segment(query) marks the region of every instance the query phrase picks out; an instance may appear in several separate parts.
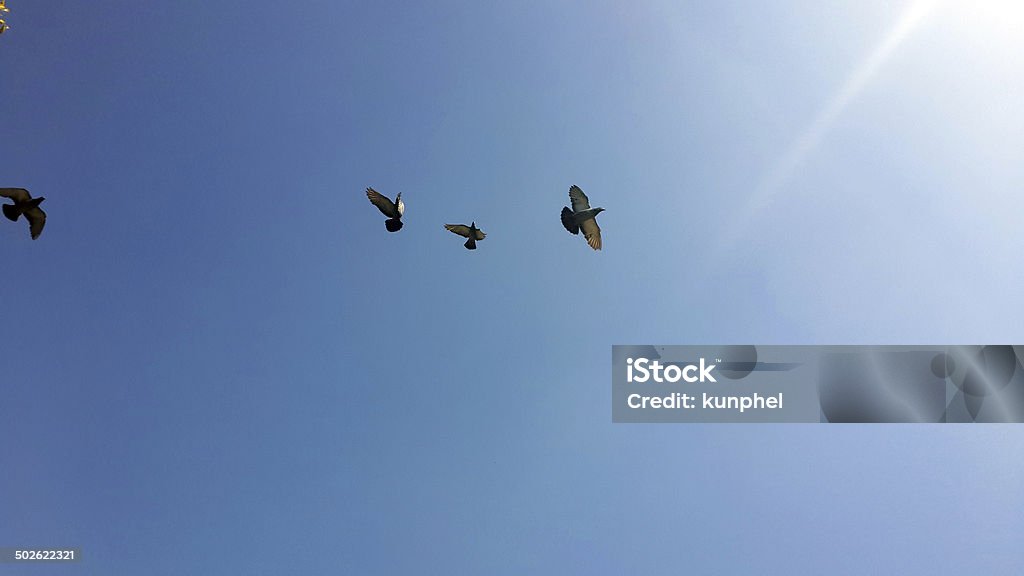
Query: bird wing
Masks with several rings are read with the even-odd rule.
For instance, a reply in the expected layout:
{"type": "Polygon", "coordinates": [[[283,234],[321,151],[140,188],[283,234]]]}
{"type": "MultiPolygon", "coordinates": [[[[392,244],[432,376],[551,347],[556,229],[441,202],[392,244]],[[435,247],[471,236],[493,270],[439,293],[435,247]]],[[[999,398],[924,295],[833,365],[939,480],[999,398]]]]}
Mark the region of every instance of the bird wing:
{"type": "Polygon", "coordinates": [[[23,188],[0,188],[0,196],[9,198],[19,203],[29,201],[31,197],[28,191],[23,188]]]}
{"type": "Polygon", "coordinates": [[[587,243],[595,250],[601,250],[602,245],[601,236],[601,231],[595,219],[591,218],[581,223],[580,227],[584,234],[587,243]]]}
{"type": "Polygon", "coordinates": [[[566,230],[573,234],[579,234],[579,228],[574,219],[572,210],[568,207],[563,207],[560,217],[562,223],[566,230]]]}
{"type": "Polygon", "coordinates": [[[367,188],[366,194],[371,203],[375,206],[386,216],[390,218],[398,218],[402,216],[398,211],[394,203],[389,199],[371,188],[367,188]]]}
{"type": "Polygon", "coordinates": [[[46,220],[46,215],[44,211],[36,205],[23,213],[29,222],[31,237],[34,239],[38,238],[42,231],[46,220]]]}
{"type": "Polygon", "coordinates": [[[469,238],[470,234],[470,228],[467,226],[459,224],[460,225],[445,224],[445,229],[458,235],[464,237],[469,238]]]}
{"type": "Polygon", "coordinates": [[[589,199],[578,186],[572,185],[569,190],[569,195],[571,202],[573,212],[578,212],[590,209],[589,199]]]}

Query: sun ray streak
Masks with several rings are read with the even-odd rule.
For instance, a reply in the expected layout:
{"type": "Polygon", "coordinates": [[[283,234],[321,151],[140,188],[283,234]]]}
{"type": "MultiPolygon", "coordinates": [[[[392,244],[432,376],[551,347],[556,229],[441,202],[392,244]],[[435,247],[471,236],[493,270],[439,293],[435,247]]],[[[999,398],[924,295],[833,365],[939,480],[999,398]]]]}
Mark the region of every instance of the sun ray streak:
{"type": "Polygon", "coordinates": [[[920,24],[933,9],[936,0],[915,0],[904,12],[895,26],[883,40],[846,79],[838,91],[815,116],[809,125],[761,179],[728,235],[725,244],[730,244],[737,240],[752,220],[758,217],[772,202],[806,160],[820,144],[837,119],[900,45],[920,24]]]}

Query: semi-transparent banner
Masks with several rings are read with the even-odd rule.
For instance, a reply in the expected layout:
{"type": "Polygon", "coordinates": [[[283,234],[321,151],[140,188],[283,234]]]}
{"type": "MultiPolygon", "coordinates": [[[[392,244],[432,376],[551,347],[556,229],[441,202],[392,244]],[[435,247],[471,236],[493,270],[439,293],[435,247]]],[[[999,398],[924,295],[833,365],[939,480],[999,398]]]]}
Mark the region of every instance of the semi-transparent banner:
{"type": "Polygon", "coordinates": [[[1024,422],[1024,346],[999,345],[949,346],[622,346],[612,348],[612,414],[614,422],[767,422],[908,423],[1024,422]]]}

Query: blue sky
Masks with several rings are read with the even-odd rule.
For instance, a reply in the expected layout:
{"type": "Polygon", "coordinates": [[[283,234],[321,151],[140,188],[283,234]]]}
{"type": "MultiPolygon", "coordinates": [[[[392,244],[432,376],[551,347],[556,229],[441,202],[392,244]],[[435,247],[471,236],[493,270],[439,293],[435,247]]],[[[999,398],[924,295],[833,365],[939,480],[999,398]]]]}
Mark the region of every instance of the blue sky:
{"type": "Polygon", "coordinates": [[[969,8],[956,2],[776,3],[587,2],[477,3],[227,2],[8,2],[11,30],[0,38],[0,186],[22,186],[47,199],[48,228],[34,243],[23,223],[0,222],[0,247],[9,294],[1,317],[7,349],[0,405],[0,546],[78,546],[88,559],[75,566],[36,566],[37,574],[401,574],[952,573],[1016,573],[1024,561],[1020,546],[1024,436],[1016,426],[612,425],[609,407],[612,344],[944,344],[1021,342],[1022,237],[1024,10],[1007,1],[969,8]],[[603,208],[604,251],[595,253],[557,221],[572,183],[603,208]],[[407,201],[405,229],[390,235],[363,193],[367,185],[407,201]],[[473,221],[489,234],[472,253],[442,225],[473,221]]]}

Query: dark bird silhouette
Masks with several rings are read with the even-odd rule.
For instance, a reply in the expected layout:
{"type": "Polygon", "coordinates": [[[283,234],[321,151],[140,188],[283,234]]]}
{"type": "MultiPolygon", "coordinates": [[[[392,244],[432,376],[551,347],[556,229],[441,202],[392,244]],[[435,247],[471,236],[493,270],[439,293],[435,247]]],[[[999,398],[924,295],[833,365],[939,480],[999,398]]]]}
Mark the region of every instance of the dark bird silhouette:
{"type": "Polygon", "coordinates": [[[445,224],[445,229],[468,239],[464,244],[467,249],[474,250],[477,248],[476,243],[479,240],[483,240],[487,235],[483,232],[475,227],[475,221],[468,227],[462,224],[455,225],[449,224],[445,224]]]}
{"type": "Polygon", "coordinates": [[[29,224],[29,228],[32,240],[38,238],[44,227],[46,219],[46,214],[38,205],[46,199],[43,197],[33,198],[25,188],[0,188],[0,197],[5,197],[13,200],[15,204],[3,204],[2,209],[3,213],[10,221],[17,221],[20,216],[24,215],[29,224]]]}
{"type": "Polygon", "coordinates": [[[591,208],[587,197],[577,185],[570,186],[569,192],[572,208],[564,207],[561,213],[561,221],[566,230],[573,234],[578,234],[581,229],[588,244],[595,250],[602,250],[601,231],[596,221],[597,214],[605,210],[601,208],[591,208]]]}
{"type": "Polygon", "coordinates": [[[398,232],[403,226],[401,219],[404,213],[405,206],[401,198],[401,192],[396,196],[395,203],[372,188],[367,188],[366,194],[371,203],[379,209],[381,213],[388,217],[385,223],[386,227],[389,232],[398,232]]]}

